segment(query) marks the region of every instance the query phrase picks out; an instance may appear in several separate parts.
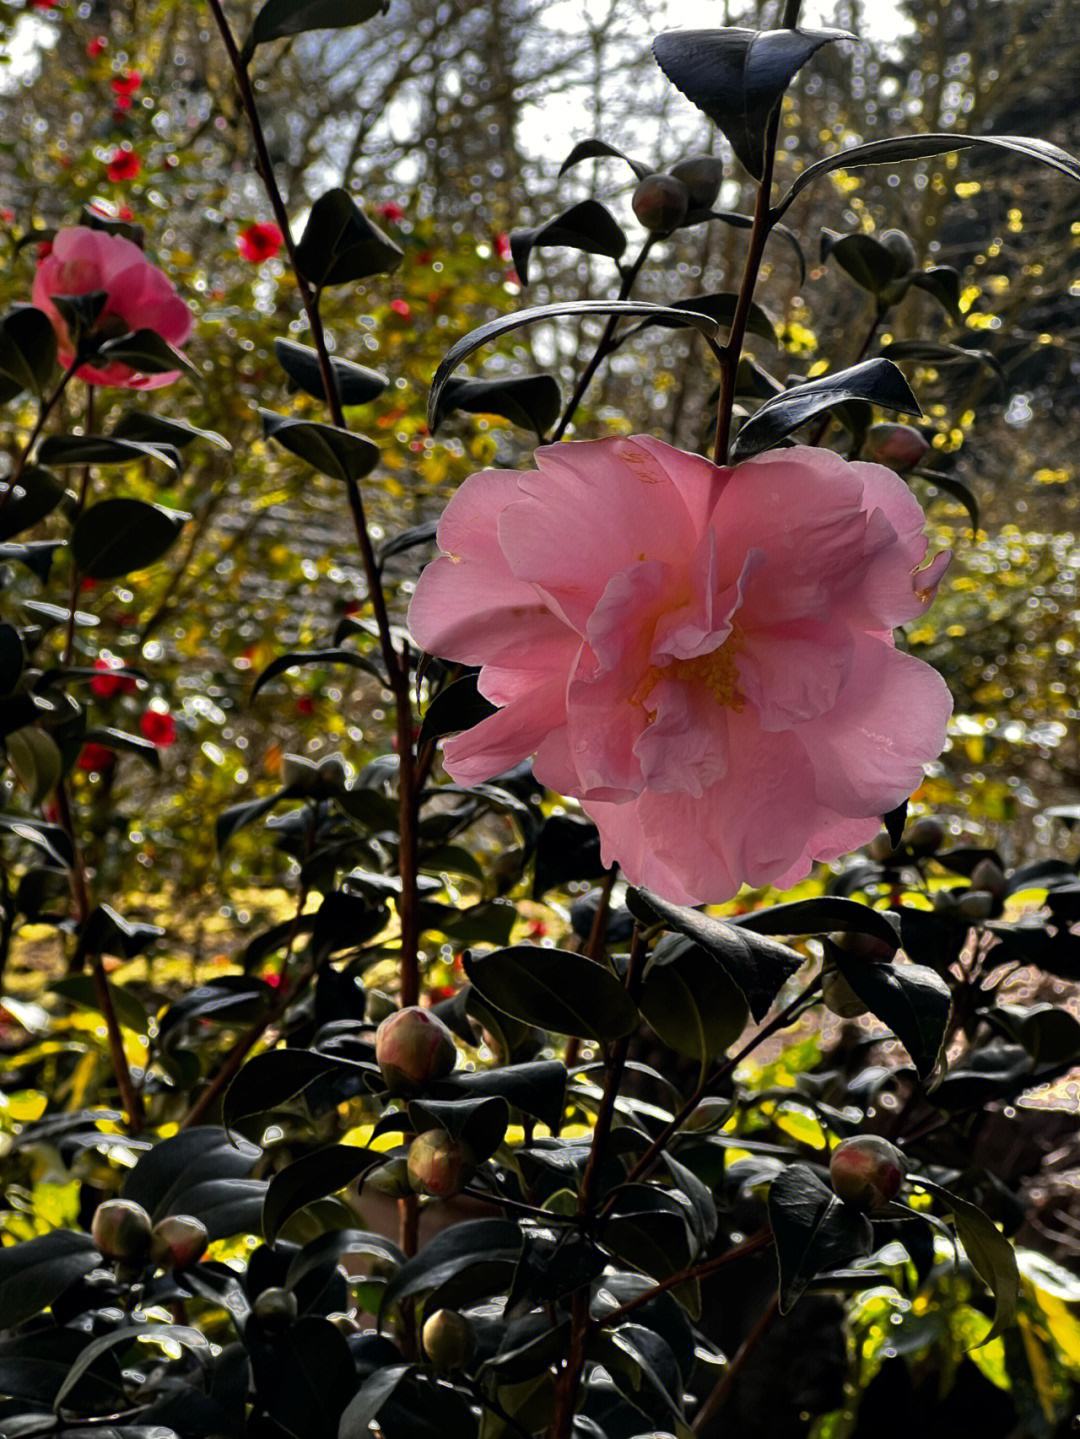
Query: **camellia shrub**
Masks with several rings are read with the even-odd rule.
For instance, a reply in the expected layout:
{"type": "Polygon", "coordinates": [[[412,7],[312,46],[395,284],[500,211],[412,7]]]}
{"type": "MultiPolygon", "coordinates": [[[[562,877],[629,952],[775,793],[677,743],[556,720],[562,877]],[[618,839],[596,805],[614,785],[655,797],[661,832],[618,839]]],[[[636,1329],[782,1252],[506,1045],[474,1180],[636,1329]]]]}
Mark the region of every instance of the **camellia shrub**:
{"type": "Polygon", "coordinates": [[[288,257],[305,339],[275,338],[281,383],[260,412],[266,443],[340,486],[368,591],[317,651],[284,651],[255,678],[254,693],[306,666],[362,671],[395,736],[384,755],[285,756],[279,786],[216,815],[217,849],[257,838],[295,885],[293,913],[244,938],[239,964],[181,987],[154,972],[163,929],[128,913],[87,857],[91,827],[109,823],[109,781],[119,764],[157,764],[176,727],[148,672],[95,644],[94,586],[134,585],[181,541],[189,515],[147,497],[149,485],[221,439],[182,417],[191,307],[145,250],[139,223],[91,209],[49,234],[27,226],[39,260],[30,294],[0,319],[0,389],[14,439],[0,487],[0,727],[5,755],[0,957],[26,932],[52,929],[65,971],[36,999],[4,999],[0,1236],[0,1434],[177,1438],[628,1439],[648,1433],[876,1435],[911,1431],[1048,1436],[1063,1432],[1080,1366],[1079,1287],[1039,1241],[1074,1222],[1054,1167],[1072,1132],[1054,1097],[1080,1054],[1080,1031],[1057,982],[1080,979],[1080,884],[1064,857],[1008,867],[999,852],[955,843],[947,822],[906,806],[946,741],[948,687],[896,634],[930,608],[950,555],[927,546],[920,482],[973,504],[961,481],[927,468],[919,403],[897,362],[985,359],[935,335],[873,349],[884,318],[919,293],[957,318],[958,273],[926,262],[904,232],[825,234],[821,255],[872,296],[873,325],[855,365],[778,379],[743,353],[746,335],[776,332],[755,285],[767,246],[802,253],[797,196],[827,174],[977,148],[1023,156],[1055,183],[1080,182],[1080,161],[1037,138],[919,133],[812,158],[779,197],[772,172],[785,93],[799,70],[843,32],[801,28],[792,2],[783,29],[670,31],[653,45],[667,79],[714,123],[757,188],[752,216],[720,210],[721,159],[690,154],[664,174],[598,138],[577,144],[563,168],[601,158],[631,169],[638,253],[608,208],[592,198],[508,239],[522,285],[550,246],[614,260],[619,296],[527,308],[481,326],[451,348],[430,387],[431,431],[453,414],[500,416],[540,439],[532,465],[468,477],[442,514],[376,543],[364,489],[384,451],[355,426],[386,380],[348,358],[349,333],[326,334],[322,299],[395,270],[403,251],[345,189],[322,193],[294,228],[263,133],[251,61],[279,40],[370,19],[378,4],[266,0],[245,37],[210,0],[271,214],[239,236],[244,258],[288,257]],[[717,379],[715,426],[691,454],[639,433],[566,440],[592,379],[616,352],[675,326],[693,331],[717,379]],[[746,232],[738,288],[652,303],[633,296],[644,264],[681,228],[718,224],[746,232]],[[459,375],[480,348],[528,325],[601,318],[596,352],[567,398],[550,374],[459,375]]]}

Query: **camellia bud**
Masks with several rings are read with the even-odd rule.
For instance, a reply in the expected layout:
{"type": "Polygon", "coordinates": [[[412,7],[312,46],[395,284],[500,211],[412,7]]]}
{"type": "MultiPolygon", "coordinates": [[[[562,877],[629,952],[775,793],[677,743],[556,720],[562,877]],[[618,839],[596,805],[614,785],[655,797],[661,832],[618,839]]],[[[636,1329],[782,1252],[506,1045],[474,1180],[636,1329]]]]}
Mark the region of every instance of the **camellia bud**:
{"type": "Polygon", "coordinates": [[[465,1368],[475,1351],[475,1337],[472,1326],[467,1318],[456,1311],[448,1309],[439,1309],[425,1321],[422,1331],[422,1340],[424,1352],[438,1371],[442,1373],[449,1373],[465,1368]]]}
{"type": "Polygon", "coordinates": [[[91,1234],[96,1246],[107,1259],[129,1263],[144,1260],[148,1255],[151,1247],[152,1227],[150,1216],[140,1204],[125,1199],[112,1199],[101,1203],[93,1215],[91,1234]]]}
{"type": "Polygon", "coordinates": [[[891,1142],[878,1136],[864,1135],[845,1140],[834,1149],[830,1162],[830,1177],[834,1191],[841,1200],[867,1210],[880,1209],[893,1200],[901,1188],[906,1172],[904,1156],[891,1142]]]}
{"type": "Polygon", "coordinates": [[[933,855],[940,849],[945,837],[945,829],[941,822],[928,816],[916,820],[906,833],[905,839],[912,852],[918,855],[933,855]]]}
{"type": "Polygon", "coordinates": [[[878,236],[879,241],[889,252],[895,260],[898,274],[909,274],[917,265],[917,256],[913,243],[907,234],[897,229],[888,229],[878,236]]]}
{"type": "Polygon", "coordinates": [[[858,996],[842,973],[837,968],[827,967],[822,974],[822,995],[825,1006],[832,1014],[844,1019],[853,1019],[868,1013],[868,1008],[858,996]]]}
{"type": "Polygon", "coordinates": [[[429,1011],[416,1006],[409,1006],[384,1019],[377,1029],[375,1039],[375,1055],[388,1088],[395,1093],[418,1093],[432,1083],[448,1076],[456,1066],[457,1052],[451,1032],[441,1020],[429,1011]]]}
{"type": "Polygon", "coordinates": [[[689,210],[709,209],[714,204],[718,196],[723,175],[723,161],[718,157],[705,154],[694,154],[679,161],[671,167],[669,174],[683,183],[689,192],[689,210]]]}
{"type": "Polygon", "coordinates": [[[863,445],[863,453],[868,460],[887,466],[900,473],[908,472],[922,461],[930,449],[930,444],[922,433],[912,426],[894,422],[881,422],[869,426],[863,445]]]}
{"type": "Polygon", "coordinates": [[[155,1264],[164,1269],[184,1269],[197,1262],[206,1251],[209,1240],[207,1228],[199,1218],[188,1215],[172,1215],[161,1220],[153,1226],[151,1241],[151,1256],[155,1264]]]}
{"type": "Polygon", "coordinates": [[[409,1150],[407,1164],[409,1181],[414,1191],[434,1197],[446,1198],[460,1192],[476,1168],[476,1160],[469,1146],[453,1138],[443,1129],[431,1129],[414,1139],[409,1150]]]}
{"type": "Polygon", "coordinates": [[[264,1290],[258,1295],[252,1306],[252,1314],[268,1329],[283,1328],[292,1323],[298,1315],[298,1304],[295,1294],[285,1288],[272,1287],[264,1290]]]}
{"type": "Polygon", "coordinates": [[[639,222],[648,230],[655,233],[667,233],[678,227],[685,218],[690,205],[690,193],[683,181],[673,176],[656,173],[646,177],[637,185],[632,198],[632,207],[639,222]]]}
{"type": "Polygon", "coordinates": [[[985,858],[976,863],[971,875],[972,888],[987,891],[998,900],[1004,899],[1007,889],[1007,881],[1004,871],[993,859],[985,858]]]}

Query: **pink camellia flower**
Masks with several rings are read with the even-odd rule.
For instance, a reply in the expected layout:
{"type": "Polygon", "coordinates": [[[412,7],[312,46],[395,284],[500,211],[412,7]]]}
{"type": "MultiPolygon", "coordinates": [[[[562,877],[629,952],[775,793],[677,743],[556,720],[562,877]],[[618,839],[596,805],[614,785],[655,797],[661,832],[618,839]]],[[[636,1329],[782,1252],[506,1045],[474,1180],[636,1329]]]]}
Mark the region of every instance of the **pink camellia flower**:
{"type": "MultiPolygon", "coordinates": [[[[193,316],[166,276],[147,259],[140,247],[124,237],[81,226],[59,230],[53,239],[51,251],[38,266],[32,290],[33,304],[47,313],[57,334],[60,363],[68,367],[75,357],[67,326],[52,302],[52,297],[103,291],[109,296],[96,326],[104,333],[121,334],[142,329],[152,330],[176,347],[184,343],[192,332],[193,316]]],[[[144,376],[118,361],[97,365],[90,362],[79,367],[78,376],[88,384],[152,390],[178,379],[178,370],[144,376]]]]}
{"type": "Polygon", "coordinates": [[[443,658],[481,667],[478,688],[499,710],[445,745],[446,769],[462,784],[486,780],[534,754],[537,779],[558,793],[576,797],[600,830],[605,864],[619,863],[628,879],[679,903],[721,903],[745,884],[789,886],[806,876],[815,860],[831,860],[870,840],[884,815],[910,794],[943,745],[952,699],[934,669],[893,647],[892,628],[924,613],[950,559],[946,551],[921,568],[927,550],[922,510],[901,478],[882,466],[847,461],[827,450],[800,446],[770,452],[728,469],[641,436],[542,447],[535,454],[539,472],[485,471],[468,478],[446,508],[437,533],[442,555],[424,570],[409,612],[417,643],[443,658]]]}

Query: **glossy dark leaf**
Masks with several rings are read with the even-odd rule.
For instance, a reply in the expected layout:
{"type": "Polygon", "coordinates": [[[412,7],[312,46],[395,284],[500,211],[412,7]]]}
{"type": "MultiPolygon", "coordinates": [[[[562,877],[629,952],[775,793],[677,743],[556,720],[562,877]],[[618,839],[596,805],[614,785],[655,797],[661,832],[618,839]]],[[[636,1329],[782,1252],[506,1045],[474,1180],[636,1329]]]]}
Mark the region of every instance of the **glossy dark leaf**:
{"type": "Polygon", "coordinates": [[[706,951],[686,938],[668,936],[656,947],[647,966],[639,1000],[641,1015],[662,1041],[677,1052],[701,1062],[719,1057],[741,1034],[749,1017],[746,998],[725,969],[706,951]]]}
{"type": "Polygon", "coordinates": [[[405,530],[394,536],[383,545],[378,552],[377,559],[380,569],[385,565],[386,561],[395,556],[430,543],[437,536],[438,520],[429,520],[405,530]]]}
{"type": "Polygon", "coordinates": [[[366,477],[374,468],[380,457],[379,447],[366,437],[328,424],[292,418],[262,408],[259,412],[266,438],[271,439],[321,473],[335,479],[354,482],[366,477]]]}
{"type": "Polygon", "coordinates": [[[803,957],[775,940],[740,928],[729,922],[717,919],[690,908],[674,905],[648,890],[640,889],[628,894],[628,905],[635,916],[647,923],[662,920],[668,929],[685,936],[700,946],[716,959],[744,994],[755,1019],[763,1020],[783,985],[804,963],[803,957]]]}
{"type": "Polygon", "coordinates": [[[439,692],[425,711],[417,741],[418,747],[449,734],[457,733],[473,728],[496,712],[496,707],[479,693],[476,674],[469,674],[454,681],[439,692]]]}
{"type": "Polygon", "coordinates": [[[44,802],[55,790],[63,774],[63,761],[58,745],[49,732],[39,726],[29,725],[8,734],[5,740],[7,759],[29,802],[35,806],[44,802]]]}
{"type": "Polygon", "coordinates": [[[489,1069],[458,1073],[434,1087],[433,1092],[437,1098],[459,1095],[468,1097],[493,1095],[500,1096],[515,1108],[547,1125],[555,1132],[559,1127],[564,1107],[567,1076],[565,1066],[558,1060],[538,1060],[489,1069]]]}
{"type": "Polygon", "coordinates": [[[780,1275],[780,1313],[789,1311],[816,1277],[844,1267],[870,1252],[873,1239],[872,1226],[867,1216],[852,1206],[842,1203],[811,1167],[799,1162],[787,1166],[770,1186],[768,1204],[780,1275]]]}
{"type": "Polygon", "coordinates": [[[49,318],[44,312],[30,305],[16,305],[0,319],[0,376],[9,380],[15,386],[14,395],[25,389],[39,396],[45,391],[55,367],[57,350],[55,331],[49,318]]]}
{"type": "Polygon", "coordinates": [[[870,235],[862,233],[841,234],[825,229],[822,236],[821,254],[823,260],[831,259],[850,275],[860,287],[877,296],[894,284],[902,270],[891,252],[881,242],[870,235]]]}
{"type": "Polygon", "coordinates": [[[200,428],[181,420],[146,411],[126,410],[112,430],[112,438],[134,440],[157,446],[171,446],[179,451],[196,440],[202,440],[226,451],[231,451],[232,447],[224,437],[216,432],[200,428]]]}
{"type": "Polygon", "coordinates": [[[0,623],[0,695],[10,694],[14,689],[22,673],[27,658],[20,633],[12,624],[0,623]]]}
{"type": "Polygon", "coordinates": [[[117,752],[133,754],[154,770],[161,770],[161,758],[159,748],[150,741],[140,736],[133,735],[110,726],[88,727],[83,736],[85,743],[97,743],[117,752]]]}
{"type": "Polygon", "coordinates": [[[639,1021],[637,1009],[621,983],[607,967],[578,954],[540,946],[520,945],[488,954],[469,956],[465,961],[466,974],[481,996],[492,1006],[525,1023],[550,1032],[606,1042],[632,1032],[639,1021]]]}
{"type": "Polygon", "coordinates": [[[295,1213],[308,1204],[344,1189],[371,1168],[383,1161],[384,1156],[363,1148],[341,1145],[331,1145],[300,1158],[274,1174],[266,1192],[262,1214],[262,1231],[267,1243],[273,1244],[282,1228],[295,1213]]]}
{"type": "Polygon", "coordinates": [[[534,899],[541,900],[550,889],[575,881],[599,879],[607,872],[602,860],[599,834],[595,824],[582,817],[555,814],[545,819],[537,840],[533,894],[534,899]]]}
{"type": "Polygon", "coordinates": [[[901,844],[907,822],[909,802],[906,798],[902,803],[882,816],[882,823],[890,840],[895,848],[901,844]]]}
{"type": "Polygon", "coordinates": [[[785,29],[765,31],[734,27],[718,29],[663,32],[653,42],[653,54],[668,80],[721,129],[741,162],[756,180],[763,174],[765,142],[770,120],[795,74],[824,43],[853,38],[848,32],[832,29],[785,29]]]}
{"type": "Polygon", "coordinates": [[[43,540],[24,543],[0,542],[0,564],[17,563],[24,565],[42,584],[47,583],[56,553],[60,549],[66,547],[66,542],[61,540],[43,540]]]}
{"type": "Polygon", "coordinates": [[[585,300],[539,306],[498,317],[473,330],[453,345],[440,363],[433,379],[428,406],[428,424],[433,428],[440,407],[442,392],[447,382],[461,363],[484,345],[519,328],[562,317],[617,316],[631,318],[662,315],[679,324],[694,328],[711,338],[716,335],[718,327],[710,317],[641,301],[603,301],[585,300]]]}
{"type": "Polygon", "coordinates": [[[271,795],[252,801],[246,801],[229,807],[218,814],[215,821],[215,837],[218,850],[222,850],[234,834],[247,827],[266,815],[287,795],[280,791],[271,795]]]}
{"type": "Polygon", "coordinates": [[[175,372],[183,373],[198,379],[200,374],[190,361],[154,330],[142,329],[102,343],[98,352],[100,359],[108,363],[120,363],[143,375],[152,375],[175,372]]]}
{"type": "Polygon", "coordinates": [[[890,360],[875,358],[823,377],[793,386],[765,403],[741,427],[732,448],[732,459],[745,460],[772,447],[813,418],[836,406],[856,401],[868,402],[896,412],[920,416],[922,411],[903,374],[890,360]]]}
{"type": "Polygon", "coordinates": [[[500,416],[523,429],[530,430],[540,441],[557,420],[561,410],[561,392],[557,380],[550,374],[491,380],[450,379],[443,388],[435,430],[439,428],[447,415],[456,410],[471,414],[491,414],[500,416]]]}
{"type": "Polygon", "coordinates": [[[127,464],[148,459],[161,463],[174,470],[180,467],[180,453],[170,444],[151,443],[102,435],[52,435],[43,440],[36,455],[43,464],[61,467],[89,464],[96,465],[127,464]]]}
{"type": "Polygon", "coordinates": [[[350,650],[332,648],[321,650],[286,654],[276,658],[259,675],[252,689],[251,696],[253,700],[270,681],[294,668],[309,666],[322,666],[343,665],[360,670],[383,682],[381,671],[373,662],[362,655],[350,650]]]}
{"type": "Polygon", "coordinates": [[[1015,1252],[1012,1246],[982,1209],[939,1185],[918,1175],[917,1182],[939,1199],[952,1213],[958,1237],[972,1265],[994,1296],[995,1311],[992,1325],[976,1347],[982,1347],[1015,1323],[1020,1295],[1020,1276],[1015,1252]]]}
{"type": "Polygon", "coordinates": [[[610,211],[596,200],[589,199],[575,205],[539,226],[513,231],[510,236],[511,251],[517,273],[523,285],[528,285],[530,256],[535,249],[562,247],[571,248],[585,253],[603,255],[618,260],[626,248],[626,236],[610,211]]]}
{"type": "Polygon", "coordinates": [[[999,362],[989,351],[932,341],[916,340],[892,341],[883,346],[880,353],[884,357],[900,363],[907,361],[924,364],[937,368],[948,366],[985,365],[1001,378],[1003,373],[999,362]]]}
{"type": "MultiPolygon", "coordinates": [[[[88,975],[81,974],[64,976],[50,986],[51,992],[76,1007],[101,1013],[101,1002],[94,979],[88,975]]],[[[146,1035],[149,1031],[148,1017],[144,1007],[130,990],[116,985],[106,984],[116,1017],[120,1024],[138,1035],[146,1035]]]]}
{"type": "Polygon", "coordinates": [[[962,505],[966,511],[971,521],[972,529],[976,532],[980,527],[980,511],[977,498],[972,490],[962,481],[953,476],[934,471],[916,470],[908,478],[924,480],[962,505]]]}
{"type": "Polygon", "coordinates": [[[15,1327],[50,1305],[68,1288],[101,1263],[101,1258],[90,1236],[71,1230],[57,1229],[40,1236],[0,1248],[0,1329],[15,1327]]]}
{"type": "Polygon", "coordinates": [[[246,1178],[259,1156],[259,1150],[245,1141],[233,1139],[220,1125],[193,1126],[160,1142],[144,1154],[134,1168],[128,1172],[121,1191],[123,1196],[141,1204],[155,1220],[168,1214],[190,1212],[182,1206],[185,1193],[202,1182],[246,1178]]]}
{"type": "Polygon", "coordinates": [[[889,1027],[907,1051],[920,1077],[925,1080],[932,1077],[939,1063],[950,1012],[951,996],[948,985],[935,970],[923,965],[907,963],[877,963],[865,960],[835,946],[830,946],[830,956],[860,999],[881,1022],[889,1027]]]}
{"type": "Polygon", "coordinates": [[[751,911],[734,919],[732,923],[741,928],[765,935],[807,936],[834,931],[842,931],[874,936],[895,950],[900,944],[899,922],[891,915],[845,898],[822,896],[751,911]]]}
{"type": "Polygon", "coordinates": [[[274,1050],[258,1055],[243,1066],[227,1090],[223,1102],[222,1115],[224,1123],[231,1128],[250,1118],[270,1112],[292,1100],[314,1081],[343,1067],[344,1061],[312,1050],[286,1048],[274,1050]]]}
{"type": "Polygon", "coordinates": [[[403,253],[399,246],[365,215],[347,191],[337,188],[322,194],[312,206],[306,226],[296,250],[297,263],[305,279],[318,288],[357,281],[393,271],[402,261],[403,253]]]}
{"type": "MultiPolygon", "coordinates": [[[[708,316],[716,321],[718,327],[726,329],[730,326],[739,297],[733,292],[720,292],[690,296],[672,302],[672,309],[691,312],[708,316]]],[[[774,344],[779,343],[774,322],[767,312],[755,302],[751,302],[747,325],[748,331],[774,344]]],[[[654,325],[668,328],[679,328],[680,322],[667,317],[645,318],[630,334],[654,325]]]]}
{"type": "Polygon", "coordinates": [[[70,540],[72,555],[81,574],[96,579],[113,579],[147,568],[165,555],[178,538],[188,516],[177,511],[129,497],[103,499],[82,512],[76,523],[70,540]]]}
{"type": "Polygon", "coordinates": [[[603,158],[617,158],[625,162],[640,180],[653,173],[653,167],[629,156],[599,138],[591,138],[577,143],[563,162],[559,171],[560,178],[573,167],[590,159],[603,158]]]}
{"type": "Polygon", "coordinates": [[[436,1235],[415,1257],[408,1260],[389,1281],[382,1300],[383,1310],[414,1296],[435,1291],[472,1267],[484,1265],[516,1265],[521,1253],[524,1235],[515,1222],[501,1218],[462,1221],[436,1235]]]}
{"type": "Polygon", "coordinates": [[[53,1402],[54,1409],[59,1413],[65,1406],[65,1400],[77,1387],[82,1379],[103,1356],[113,1351],[120,1353],[133,1347],[139,1340],[154,1341],[168,1345],[182,1345],[208,1358],[209,1342],[199,1330],[190,1326],[174,1324],[127,1323],[94,1339],[81,1353],[70,1369],[53,1402]]]}
{"type": "Polygon", "coordinates": [[[341,1417],[338,1439],[368,1439],[373,1422],[401,1384],[414,1370],[414,1366],[406,1364],[378,1368],[365,1379],[345,1409],[341,1417]]]}
{"type": "Polygon", "coordinates": [[[775,218],[782,216],[797,195],[820,176],[838,170],[877,164],[892,164],[913,161],[971,148],[991,148],[1002,149],[1048,166],[1080,183],[1080,160],[1057,146],[1042,140],[1019,136],[972,135],[949,133],[928,133],[872,141],[856,145],[813,163],[801,172],[773,212],[775,218]]]}
{"type": "Polygon", "coordinates": [[[258,45],[315,30],[338,29],[359,24],[387,11],[390,0],[266,0],[258,12],[246,48],[247,54],[258,45]]]}
{"type": "Polygon", "coordinates": [[[65,487],[62,481],[49,470],[39,465],[28,465],[23,471],[10,499],[6,499],[7,485],[0,479],[0,542],[4,542],[31,528],[54,511],[65,497],[65,487]]]}
{"type": "Polygon", "coordinates": [[[265,1346],[249,1341],[257,1402],[274,1417],[274,1425],[297,1439],[338,1439],[343,1415],[356,1389],[356,1370],[346,1337],[330,1322],[318,1315],[304,1316],[265,1346]]]}
{"type": "Polygon", "coordinates": [[[424,1098],[412,1101],[408,1107],[409,1121],[414,1131],[421,1133],[428,1129],[441,1128],[455,1140],[464,1140],[480,1163],[489,1158],[501,1143],[509,1123],[509,1106],[501,1095],[477,1095],[465,1098],[447,1099],[424,1098]]]}
{"type": "Polygon", "coordinates": [[[932,266],[926,270],[918,272],[911,277],[912,286],[928,294],[938,302],[956,324],[961,324],[964,318],[960,305],[962,290],[962,280],[959,272],[952,266],[932,266]]]}
{"type": "MultiPolygon", "coordinates": [[[[338,396],[343,406],[354,406],[368,403],[382,394],[389,384],[388,378],[383,374],[335,355],[330,355],[330,364],[338,396]]],[[[321,401],[326,398],[318,353],[314,348],[279,338],[274,340],[274,350],[278,361],[293,386],[321,401]]]]}

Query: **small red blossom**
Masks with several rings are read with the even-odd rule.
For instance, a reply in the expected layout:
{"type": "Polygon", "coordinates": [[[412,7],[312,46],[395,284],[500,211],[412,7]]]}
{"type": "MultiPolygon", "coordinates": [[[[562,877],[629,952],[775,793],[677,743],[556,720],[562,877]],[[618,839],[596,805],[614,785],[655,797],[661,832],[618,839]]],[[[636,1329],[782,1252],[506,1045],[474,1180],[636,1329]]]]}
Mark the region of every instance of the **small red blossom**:
{"type": "Polygon", "coordinates": [[[77,765],[80,770],[90,773],[96,772],[101,773],[108,771],[115,762],[115,754],[107,747],[94,741],[83,745],[78,758],[77,765]]]}
{"type": "Polygon", "coordinates": [[[281,987],[283,982],[283,977],[280,973],[268,972],[261,976],[264,983],[272,989],[277,989],[281,987]]]}
{"type": "Polygon", "coordinates": [[[127,204],[121,204],[118,208],[116,217],[125,222],[129,222],[134,220],[134,212],[127,204]]]}
{"type": "Polygon", "coordinates": [[[95,36],[86,45],[85,50],[87,57],[91,59],[96,59],[104,52],[109,42],[105,36],[95,36]]]}
{"type": "Polygon", "coordinates": [[[296,702],[296,708],[298,713],[304,716],[311,716],[315,711],[315,700],[310,696],[300,696],[296,702]]]}
{"type": "Polygon", "coordinates": [[[38,263],[42,262],[52,253],[53,245],[51,240],[45,240],[38,243],[36,249],[36,256],[38,263]]]}
{"type": "Polygon", "coordinates": [[[416,263],[422,265],[430,265],[434,258],[434,252],[430,250],[426,249],[417,253],[415,260],[416,263]]]}
{"type": "Polygon", "coordinates": [[[121,118],[124,114],[132,108],[133,102],[132,97],[127,95],[117,95],[114,101],[114,116],[121,118]]]}
{"type": "Polygon", "coordinates": [[[411,308],[409,304],[406,300],[399,298],[395,298],[390,302],[389,309],[396,315],[402,318],[408,318],[411,314],[411,308]]]}
{"type": "Polygon", "coordinates": [[[544,938],[548,933],[548,925],[544,922],[539,920],[530,922],[527,928],[527,933],[530,938],[544,938]]]}
{"type": "Polygon", "coordinates": [[[253,264],[260,264],[277,256],[284,243],[284,237],[279,227],[271,222],[254,222],[238,234],[237,241],[237,248],[242,258],[253,264]]]}
{"type": "Polygon", "coordinates": [[[149,741],[160,748],[167,748],[175,743],[177,735],[176,722],[172,715],[166,711],[154,709],[147,709],[140,718],[139,723],[140,733],[149,741]]]}
{"type": "Polygon", "coordinates": [[[505,232],[497,232],[493,238],[493,242],[495,253],[498,259],[502,261],[510,260],[512,256],[509,234],[505,232]]]}
{"type": "Polygon", "coordinates": [[[111,80],[111,86],[115,95],[119,97],[130,97],[137,93],[142,84],[142,78],[139,72],[127,70],[113,76],[111,80]]]}
{"type": "Polygon", "coordinates": [[[6,224],[12,223],[15,219],[15,212],[9,208],[0,209],[0,221],[6,224]]]}
{"type": "Polygon", "coordinates": [[[136,681],[129,676],[115,676],[110,672],[123,667],[123,661],[111,655],[101,655],[95,661],[94,668],[98,673],[90,682],[91,692],[99,698],[108,699],[120,694],[131,693],[136,690],[136,681]]]}
{"type": "Polygon", "coordinates": [[[358,599],[352,598],[344,602],[341,608],[342,614],[349,616],[358,613],[362,608],[361,603],[358,599]]]}
{"type": "Polygon", "coordinates": [[[376,207],[376,213],[385,220],[393,224],[400,224],[407,212],[398,204],[394,202],[386,202],[376,207]]]}
{"type": "Polygon", "coordinates": [[[142,162],[140,156],[133,150],[118,147],[113,153],[107,164],[106,171],[108,178],[113,184],[135,179],[139,174],[142,168],[142,162]]]}

